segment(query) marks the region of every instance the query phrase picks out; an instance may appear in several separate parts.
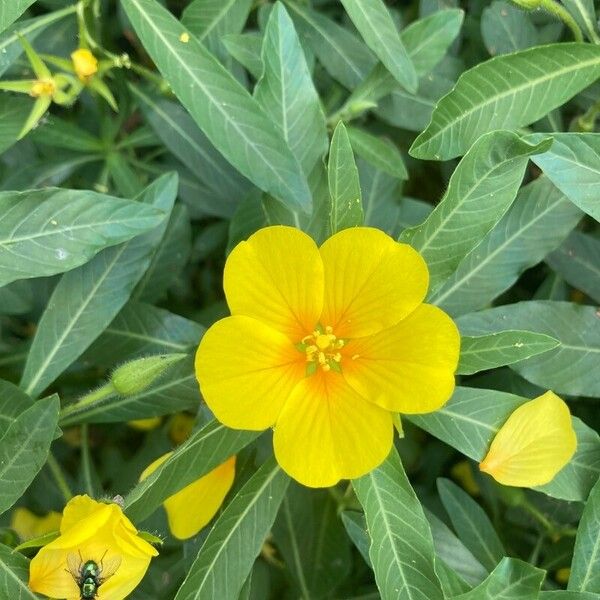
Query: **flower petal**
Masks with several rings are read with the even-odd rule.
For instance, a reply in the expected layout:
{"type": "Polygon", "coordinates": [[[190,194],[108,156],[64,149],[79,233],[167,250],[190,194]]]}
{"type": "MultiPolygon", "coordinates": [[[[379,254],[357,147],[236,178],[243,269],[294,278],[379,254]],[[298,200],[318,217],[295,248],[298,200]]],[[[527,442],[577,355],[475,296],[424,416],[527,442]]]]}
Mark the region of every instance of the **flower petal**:
{"type": "Polygon", "coordinates": [[[305,375],[305,357],[294,346],[286,336],[255,319],[243,316],[233,316],[221,320],[211,326],[202,339],[196,355],[195,368],[203,397],[217,419],[227,426],[236,429],[263,430],[274,424],[284,403],[297,382],[305,375]]]}
{"type": "Polygon", "coordinates": [[[326,241],[320,249],[324,265],[325,287],[324,305],[321,324],[332,326],[336,336],[344,338],[363,337],[394,325],[414,310],[423,300],[427,291],[429,278],[426,264],[422,257],[408,245],[398,243],[381,231],[371,228],[355,228],[341,231],[326,241]]]}
{"type": "Polygon", "coordinates": [[[308,487],[324,487],[333,485],[341,479],[350,479],[360,477],[379,465],[389,454],[393,440],[393,425],[390,413],[370,404],[353,391],[337,373],[325,373],[318,371],[315,375],[305,378],[299,383],[286,403],[276,423],[273,442],[276,458],[283,469],[293,478],[308,487]]]}
{"type": "Polygon", "coordinates": [[[317,246],[308,235],[292,227],[275,226],[259,230],[246,241],[237,245],[227,259],[224,274],[224,287],[227,300],[232,315],[243,315],[255,318],[285,334],[295,343],[314,330],[321,313],[323,298],[323,266],[317,246]]]}
{"type": "Polygon", "coordinates": [[[489,474],[501,484],[513,486],[530,487],[546,484],[567,464],[575,452],[577,443],[568,406],[562,399],[549,390],[544,394],[520,406],[512,413],[493,439],[488,453],[480,465],[480,469],[489,474]]]}
{"type": "Polygon", "coordinates": [[[460,346],[460,337],[456,325],[444,312],[436,307],[424,304],[395,326],[368,337],[350,341],[344,349],[342,364],[343,373],[350,386],[368,400],[388,410],[409,414],[427,413],[440,408],[449,398],[455,387],[454,373],[458,362],[460,346]]]}

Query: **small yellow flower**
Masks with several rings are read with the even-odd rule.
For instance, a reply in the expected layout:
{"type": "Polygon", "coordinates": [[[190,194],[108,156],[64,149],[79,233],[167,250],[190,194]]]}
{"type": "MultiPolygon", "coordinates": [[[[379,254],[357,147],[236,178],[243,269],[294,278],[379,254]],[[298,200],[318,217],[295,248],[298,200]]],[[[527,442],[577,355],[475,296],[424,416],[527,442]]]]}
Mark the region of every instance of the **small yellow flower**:
{"type": "Polygon", "coordinates": [[[29,94],[33,97],[37,98],[45,96],[51,97],[55,94],[56,90],[56,85],[53,79],[49,78],[47,79],[40,79],[33,82],[30,89],[29,94]]]}
{"type": "Polygon", "coordinates": [[[455,323],[440,309],[423,303],[428,287],[428,270],[422,257],[408,245],[400,244],[376,228],[354,228],[337,233],[318,248],[311,238],[295,228],[278,226],[261,229],[229,254],[224,273],[224,289],[232,315],[215,323],[204,335],[196,355],[196,373],[205,402],[222,423],[234,429],[261,430],[274,427],[274,449],[278,462],[287,473],[307,487],[330,487],[341,479],[359,477],[378,466],[389,454],[393,440],[393,413],[428,413],[441,407],[453,392],[460,341],[455,323]]]}
{"type": "MultiPolygon", "coordinates": [[[[201,478],[185,487],[164,501],[164,507],[166,511],[171,532],[178,539],[187,539],[197,534],[214,516],[222,504],[234,481],[236,456],[234,456],[201,478]]],[[[140,481],[144,480],[172,455],[171,451],[156,460],[147,467],[140,476],[140,481]]]]}
{"type": "Polygon", "coordinates": [[[169,424],[169,434],[170,438],[174,444],[179,445],[189,438],[193,430],[195,422],[195,417],[185,413],[176,413],[172,418],[169,424]]]}
{"type": "Polygon", "coordinates": [[[496,435],[485,458],[480,464],[480,470],[489,474],[501,484],[510,486],[529,487],[539,486],[550,482],[555,476],[569,461],[576,451],[577,441],[568,406],[562,399],[549,390],[544,394],[520,406],[512,413],[496,435]]]}
{"type": "Polygon", "coordinates": [[[17,507],[12,514],[10,526],[19,536],[22,541],[40,537],[46,534],[59,531],[62,518],[60,513],[53,511],[42,517],[37,515],[26,508],[22,507],[17,507]]]}
{"type": "Polygon", "coordinates": [[[152,417],[150,418],[133,420],[126,423],[131,427],[140,431],[148,431],[159,427],[162,421],[161,417],[152,417]]]}
{"type": "Polygon", "coordinates": [[[58,538],[41,549],[31,562],[29,584],[30,590],[55,598],[64,598],[68,600],[80,600],[81,594],[71,570],[73,565],[90,560],[94,561],[99,565],[118,565],[113,575],[100,584],[98,600],[122,600],[138,585],[148,568],[151,558],[158,554],[155,548],[138,536],[136,529],[117,504],[98,502],[82,494],[71,499],[64,510],[58,538]]]}
{"type": "Polygon", "coordinates": [[[92,54],[90,50],[83,48],[79,48],[70,55],[73,63],[73,67],[78,77],[81,81],[85,82],[97,72],[98,68],[98,61],[94,55],[92,54]]]}

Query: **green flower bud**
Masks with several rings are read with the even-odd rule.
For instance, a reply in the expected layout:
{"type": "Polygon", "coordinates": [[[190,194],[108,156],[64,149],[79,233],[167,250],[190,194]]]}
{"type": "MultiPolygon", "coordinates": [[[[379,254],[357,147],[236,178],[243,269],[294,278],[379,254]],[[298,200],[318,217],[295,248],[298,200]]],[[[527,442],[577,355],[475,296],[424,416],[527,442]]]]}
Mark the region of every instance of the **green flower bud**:
{"type": "Polygon", "coordinates": [[[141,392],[147,388],[168,369],[172,365],[186,357],[186,354],[168,354],[147,357],[134,360],[124,364],[117,368],[112,374],[110,381],[119,394],[125,396],[133,395],[141,392]]]}
{"type": "Polygon", "coordinates": [[[512,0],[514,4],[524,9],[529,10],[533,10],[539,8],[542,4],[542,0],[512,0]]]}

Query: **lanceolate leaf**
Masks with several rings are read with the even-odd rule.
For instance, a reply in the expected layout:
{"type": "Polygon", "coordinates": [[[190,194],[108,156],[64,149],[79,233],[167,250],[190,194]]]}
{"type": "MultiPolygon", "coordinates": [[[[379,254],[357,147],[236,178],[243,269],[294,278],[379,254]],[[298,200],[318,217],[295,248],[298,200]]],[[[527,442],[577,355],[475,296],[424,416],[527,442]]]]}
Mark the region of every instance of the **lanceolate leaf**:
{"type": "Polygon", "coordinates": [[[532,123],[562,104],[600,77],[600,48],[590,44],[573,42],[539,46],[512,54],[500,56],[480,64],[465,72],[458,81],[455,87],[436,107],[429,126],[413,143],[410,152],[414,157],[424,159],[446,160],[465,153],[472,144],[483,134],[496,129],[517,128],[532,123]]]}
{"type": "Polygon", "coordinates": [[[560,345],[558,340],[547,335],[528,331],[516,331],[503,331],[486,335],[472,337],[462,336],[461,341],[461,351],[457,374],[470,374],[514,363],[548,351],[560,345]]]}
{"type": "Polygon", "coordinates": [[[32,399],[15,385],[7,381],[0,380],[0,437],[4,436],[7,430],[24,411],[31,407],[34,403],[32,399]]]}
{"type": "Polygon", "coordinates": [[[151,475],[132,490],[125,499],[126,513],[136,522],[142,521],[153,513],[165,499],[210,471],[246,446],[258,436],[257,432],[240,431],[230,430],[214,420],[192,434],[190,438],[175,450],[171,456],[151,475]]]}
{"type": "Polygon", "coordinates": [[[352,21],[368,45],[399,83],[403,85],[409,92],[416,93],[417,85],[417,74],[414,66],[401,40],[395,25],[385,5],[382,0],[341,0],[352,21]]]}
{"type": "Polygon", "coordinates": [[[0,514],[4,512],[14,504],[23,494],[45,463],[51,443],[55,436],[60,403],[58,397],[55,395],[49,398],[39,401],[19,415],[13,423],[9,426],[0,440],[0,479],[2,483],[0,490],[0,514]]]}
{"type": "MultiPolygon", "coordinates": [[[[167,224],[165,219],[159,227],[129,242],[103,251],[89,263],[64,275],[56,287],[38,326],[27,360],[21,383],[28,394],[36,397],[96,339],[117,314],[127,301],[133,289],[149,265],[152,253],[162,238],[167,224]]],[[[167,214],[171,211],[177,193],[177,178],[173,175],[165,175],[152,184],[143,192],[140,205],[147,204],[167,214]]]]}
{"type": "Polygon", "coordinates": [[[461,332],[466,335],[477,335],[509,329],[519,329],[532,331],[548,335],[559,340],[560,345],[545,353],[511,365],[511,368],[536,385],[559,393],[600,397],[600,381],[595,372],[600,354],[600,321],[593,306],[584,306],[563,302],[519,302],[463,316],[458,321],[461,332]]]}
{"type": "Polygon", "coordinates": [[[124,0],[123,5],[142,42],[182,103],[217,149],[243,174],[264,190],[271,193],[290,207],[308,211],[311,203],[308,185],[299,164],[287,146],[281,134],[259,105],[205,47],[192,36],[184,43],[179,38],[188,32],[172,15],[155,0],[124,0]]]}
{"type": "Polygon", "coordinates": [[[452,175],[444,198],[423,224],[403,231],[400,240],[409,243],[419,251],[427,261],[430,273],[430,295],[450,276],[464,257],[474,248],[499,220],[513,202],[524,174],[529,156],[546,150],[551,142],[547,140],[532,146],[512,132],[495,132],[481,137],[463,158],[452,175]]]}
{"type": "Polygon", "coordinates": [[[551,251],[557,247],[583,216],[580,210],[574,205],[545,177],[541,177],[520,190],[513,205],[504,217],[464,259],[452,275],[439,290],[431,295],[430,300],[452,315],[457,316],[485,307],[516,281],[523,271],[539,262],[551,251]]]}
{"type": "Polygon", "coordinates": [[[386,138],[380,138],[358,128],[352,127],[347,130],[354,152],[365,160],[382,171],[400,179],[408,179],[408,173],[405,166],[400,152],[396,146],[386,138]]]}
{"type": "Polygon", "coordinates": [[[522,50],[537,45],[538,33],[529,12],[523,10],[505,0],[495,0],[483,10],[481,21],[481,30],[484,43],[489,53],[493,56],[522,50]]]}
{"type": "Polygon", "coordinates": [[[4,31],[4,30],[22,14],[24,13],[27,8],[33,4],[37,0],[12,0],[9,2],[3,2],[0,6],[0,32],[4,31]]]}
{"type": "Polygon", "coordinates": [[[265,33],[262,49],[263,74],[255,89],[255,96],[258,101],[279,127],[289,147],[302,166],[304,173],[308,175],[319,158],[326,153],[328,141],[325,119],[317,92],[314,87],[301,45],[290,17],[281,3],[276,3],[271,12],[265,33]]]}
{"type": "Polygon", "coordinates": [[[14,552],[13,549],[7,546],[0,544],[0,590],[6,598],[13,600],[38,600],[42,597],[34,593],[28,588],[29,562],[22,554],[14,552]]]}
{"type": "Polygon", "coordinates": [[[273,457],[264,463],[232,500],[217,520],[201,548],[184,582],[177,593],[175,600],[200,600],[204,598],[219,598],[225,600],[236,600],[273,523],[289,482],[288,476],[280,469],[273,457]]]}
{"type": "Polygon", "coordinates": [[[370,556],[379,590],[383,600],[442,600],[443,594],[434,569],[434,552],[432,536],[421,506],[407,478],[396,450],[392,449],[391,454],[381,466],[363,477],[352,482],[364,510],[371,538],[370,556]]]}
{"type": "Polygon", "coordinates": [[[125,241],[158,225],[165,218],[165,213],[153,207],[88,191],[49,189],[21,192],[0,192],[0,287],[14,280],[51,275],[69,270],[84,263],[102,249],[125,241]]]}
{"type": "Polygon", "coordinates": [[[590,493],[578,529],[568,585],[568,590],[600,593],[600,479],[590,493]]]}

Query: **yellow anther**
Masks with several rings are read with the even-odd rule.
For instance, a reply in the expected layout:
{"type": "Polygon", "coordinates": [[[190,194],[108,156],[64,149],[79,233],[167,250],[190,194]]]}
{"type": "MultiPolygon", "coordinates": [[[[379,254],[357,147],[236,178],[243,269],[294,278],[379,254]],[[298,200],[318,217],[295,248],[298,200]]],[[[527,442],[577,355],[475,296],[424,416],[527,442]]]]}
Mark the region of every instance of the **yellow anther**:
{"type": "Polygon", "coordinates": [[[333,370],[339,373],[341,370],[342,354],[337,351],[344,346],[344,341],[337,338],[334,334],[331,326],[322,327],[320,325],[312,334],[303,337],[298,349],[306,353],[306,363],[316,363],[307,367],[307,375],[313,375],[318,364],[325,371],[333,370]]]}
{"type": "Polygon", "coordinates": [[[32,97],[48,96],[52,96],[56,90],[56,85],[53,79],[40,79],[33,83],[29,92],[32,97]]]}
{"type": "Polygon", "coordinates": [[[330,326],[326,326],[325,329],[326,334],[332,334],[333,332],[333,328],[330,326]]]}
{"type": "Polygon", "coordinates": [[[335,347],[339,349],[340,348],[344,347],[345,343],[344,340],[340,339],[338,339],[335,344],[335,347]]]}
{"type": "Polygon", "coordinates": [[[333,336],[322,334],[321,334],[316,337],[316,345],[322,350],[324,350],[328,348],[331,344],[331,337],[333,336]]]}
{"type": "Polygon", "coordinates": [[[358,359],[361,356],[358,354],[356,354],[352,356],[351,359],[354,360],[358,359]]]}
{"type": "Polygon", "coordinates": [[[341,361],[341,357],[342,358],[340,353],[337,353],[333,355],[333,359],[334,361],[339,363],[341,361]]]}
{"type": "Polygon", "coordinates": [[[326,363],[322,365],[322,369],[327,372],[331,370],[331,366],[327,363],[326,363]]]}
{"type": "Polygon", "coordinates": [[[327,363],[327,359],[325,353],[321,352],[319,352],[318,356],[318,360],[321,365],[325,365],[327,363]]]}

